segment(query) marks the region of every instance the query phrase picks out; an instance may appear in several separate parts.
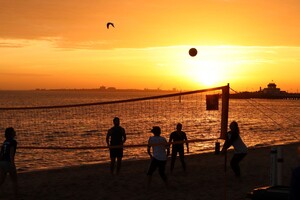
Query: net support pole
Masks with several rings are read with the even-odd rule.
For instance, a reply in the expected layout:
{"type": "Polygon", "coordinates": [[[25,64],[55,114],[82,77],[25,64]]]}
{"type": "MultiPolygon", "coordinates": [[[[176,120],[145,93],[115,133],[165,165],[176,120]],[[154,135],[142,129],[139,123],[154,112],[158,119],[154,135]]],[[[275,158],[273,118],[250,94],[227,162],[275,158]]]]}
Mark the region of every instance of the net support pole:
{"type": "Polygon", "coordinates": [[[222,105],[221,122],[221,129],[220,138],[225,140],[226,136],[228,124],[228,120],[229,104],[229,82],[226,87],[225,85],[222,89],[222,105]]]}
{"type": "MultiPolygon", "coordinates": [[[[229,104],[229,84],[228,82],[227,86],[222,87],[222,103],[221,122],[221,128],[220,139],[226,139],[227,128],[228,124],[228,120],[229,104]]],[[[224,196],[224,200],[227,200],[227,177],[226,173],[227,165],[227,151],[225,151],[224,160],[224,196]]]]}

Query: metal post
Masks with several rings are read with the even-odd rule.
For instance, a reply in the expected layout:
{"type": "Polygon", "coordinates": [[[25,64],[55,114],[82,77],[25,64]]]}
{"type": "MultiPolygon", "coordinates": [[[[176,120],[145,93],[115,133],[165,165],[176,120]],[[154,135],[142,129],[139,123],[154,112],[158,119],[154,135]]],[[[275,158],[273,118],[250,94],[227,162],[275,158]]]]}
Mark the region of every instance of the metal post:
{"type": "Polygon", "coordinates": [[[225,140],[227,131],[228,124],[228,120],[229,102],[229,82],[226,87],[225,85],[222,89],[222,108],[221,125],[221,131],[220,138],[225,140]]]}
{"type": "Polygon", "coordinates": [[[271,148],[270,157],[271,159],[270,166],[271,164],[270,169],[270,186],[276,186],[277,184],[277,149],[278,148],[275,147],[271,148]]]}
{"type": "Polygon", "coordinates": [[[277,151],[276,168],[277,170],[276,175],[277,181],[277,185],[282,185],[282,180],[283,164],[283,160],[284,162],[283,156],[282,147],[277,147],[277,151]]]}
{"type": "MultiPolygon", "coordinates": [[[[228,124],[228,120],[229,102],[229,83],[224,87],[222,89],[222,109],[221,124],[221,128],[220,139],[226,139],[227,130],[228,124]]],[[[225,151],[224,160],[224,200],[228,199],[227,198],[227,177],[226,173],[227,163],[227,150],[225,151]]]]}

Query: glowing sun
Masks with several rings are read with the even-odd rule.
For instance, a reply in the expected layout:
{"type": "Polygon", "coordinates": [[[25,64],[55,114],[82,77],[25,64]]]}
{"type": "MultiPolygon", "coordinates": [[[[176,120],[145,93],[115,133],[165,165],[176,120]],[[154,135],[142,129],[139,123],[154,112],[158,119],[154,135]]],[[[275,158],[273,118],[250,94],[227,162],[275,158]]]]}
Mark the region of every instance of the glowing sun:
{"type": "Polygon", "coordinates": [[[224,67],[222,63],[217,61],[207,60],[189,60],[187,64],[188,72],[188,76],[196,82],[197,82],[206,86],[212,86],[220,83],[222,79],[222,75],[224,70],[223,67],[224,67]]]}

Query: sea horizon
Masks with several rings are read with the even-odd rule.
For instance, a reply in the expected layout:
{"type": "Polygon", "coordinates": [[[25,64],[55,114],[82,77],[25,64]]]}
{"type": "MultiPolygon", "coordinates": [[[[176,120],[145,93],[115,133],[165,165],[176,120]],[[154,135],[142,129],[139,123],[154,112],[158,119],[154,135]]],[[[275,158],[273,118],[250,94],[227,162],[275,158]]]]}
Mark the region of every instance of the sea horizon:
{"type": "MultiPolygon", "coordinates": [[[[44,88],[24,89],[0,89],[0,91],[4,91],[2,92],[9,91],[90,91],[111,92],[161,92],[178,92],[191,91],[198,90],[196,89],[181,89],[174,87],[170,89],[154,88],[148,88],[146,87],[142,89],[140,88],[119,88],[112,86],[101,86],[97,88],[44,88]]],[[[295,92],[289,92],[286,90],[281,90],[281,88],[277,88],[275,83],[271,82],[264,88],[261,87],[256,90],[242,90],[236,91],[233,89],[230,90],[231,94],[241,94],[262,92],[267,89],[273,89],[278,90],[277,92],[288,94],[291,94],[300,95],[299,91],[295,92]],[[269,85],[273,85],[272,84],[276,86],[273,88],[269,88],[269,85]]],[[[213,86],[205,87],[205,89],[212,88],[220,87],[220,85],[218,86],[213,86]]],[[[271,93],[274,91],[270,91],[271,93]]]]}

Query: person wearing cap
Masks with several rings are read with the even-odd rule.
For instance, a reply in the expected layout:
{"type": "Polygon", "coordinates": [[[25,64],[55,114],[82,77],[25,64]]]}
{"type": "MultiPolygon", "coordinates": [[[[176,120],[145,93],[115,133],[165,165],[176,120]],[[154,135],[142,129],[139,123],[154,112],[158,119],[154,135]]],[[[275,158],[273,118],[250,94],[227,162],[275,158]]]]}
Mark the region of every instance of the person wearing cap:
{"type": "Polygon", "coordinates": [[[148,186],[150,185],[152,177],[153,172],[158,168],[159,172],[159,174],[167,186],[167,177],[165,173],[165,168],[169,150],[169,146],[165,137],[160,136],[161,132],[161,130],[159,126],[154,126],[151,131],[154,135],[149,138],[148,143],[147,151],[151,159],[150,167],[149,168],[147,173],[148,179],[148,186]],[[151,146],[152,148],[152,153],[151,150],[151,146]]]}
{"type": "Polygon", "coordinates": [[[117,117],[116,116],[113,120],[113,122],[114,126],[108,130],[106,137],[106,142],[110,150],[110,156],[111,160],[110,169],[112,175],[114,173],[115,163],[116,158],[117,160],[117,166],[116,173],[119,174],[121,168],[121,164],[123,155],[123,144],[125,143],[126,139],[126,135],[125,130],[124,128],[120,126],[120,119],[117,117]]]}
{"type": "MultiPolygon", "coordinates": [[[[170,170],[172,174],[174,167],[176,159],[177,153],[179,153],[179,157],[182,165],[183,170],[186,171],[186,165],[184,159],[184,144],[183,142],[187,141],[187,137],[185,132],[182,131],[182,124],[180,123],[178,123],[176,127],[176,131],[172,132],[170,135],[169,142],[174,142],[174,144],[172,146],[171,163],[170,170]]],[[[189,152],[189,146],[186,142],[187,152],[189,152]]]]}
{"type": "Polygon", "coordinates": [[[10,127],[5,129],[5,139],[1,147],[0,156],[0,186],[3,184],[6,178],[7,174],[9,174],[12,181],[13,189],[15,197],[17,196],[17,188],[18,190],[17,181],[17,175],[15,161],[15,155],[17,146],[17,142],[15,139],[16,133],[14,129],[15,128],[10,127]]]}

